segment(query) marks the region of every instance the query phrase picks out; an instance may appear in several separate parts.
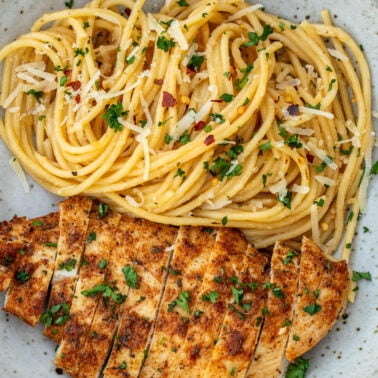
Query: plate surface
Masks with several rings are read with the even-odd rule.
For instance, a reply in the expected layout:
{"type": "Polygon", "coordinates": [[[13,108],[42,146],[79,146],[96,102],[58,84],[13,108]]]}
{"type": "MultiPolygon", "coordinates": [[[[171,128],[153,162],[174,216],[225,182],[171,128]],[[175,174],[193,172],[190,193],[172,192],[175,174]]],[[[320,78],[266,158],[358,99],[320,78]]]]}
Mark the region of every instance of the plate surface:
{"type": "MultiPolygon", "coordinates": [[[[360,220],[352,249],[351,266],[353,270],[372,272],[372,282],[360,281],[356,301],[348,306],[345,318],[338,322],[333,331],[305,357],[310,360],[310,368],[306,377],[317,378],[346,377],[350,378],[365,377],[378,377],[378,230],[376,216],[378,197],[378,181],[373,176],[368,195],[368,211],[360,220]]],[[[331,2],[324,0],[288,0],[284,2],[271,0],[267,0],[262,2],[268,11],[278,14],[295,22],[299,22],[305,18],[312,22],[320,22],[320,12],[324,7],[329,9],[336,24],[348,30],[364,48],[371,66],[373,82],[373,109],[378,111],[378,24],[376,20],[378,13],[378,0],[367,0],[359,2],[352,0],[335,0],[331,2]]],[[[0,311],[0,378],[44,378],[57,376],[53,362],[55,345],[42,335],[42,329],[39,325],[34,329],[12,316],[0,311]]],[[[14,215],[38,216],[54,210],[59,198],[51,195],[37,185],[28,177],[31,187],[28,193],[24,192],[17,177],[8,164],[10,154],[0,140],[0,220],[10,219],[14,215]]],[[[0,0],[0,46],[16,38],[19,34],[27,32],[35,19],[45,12],[65,8],[65,0],[34,1],[30,0],[0,0]]],[[[150,9],[158,9],[157,1],[148,3],[150,9]]],[[[84,1],[75,0],[75,7],[82,5],[84,1]]],[[[4,294],[0,294],[0,308],[4,300],[4,294]]],[[[376,150],[373,161],[377,160],[376,150]]],[[[378,125],[375,119],[375,130],[378,125]]]]}

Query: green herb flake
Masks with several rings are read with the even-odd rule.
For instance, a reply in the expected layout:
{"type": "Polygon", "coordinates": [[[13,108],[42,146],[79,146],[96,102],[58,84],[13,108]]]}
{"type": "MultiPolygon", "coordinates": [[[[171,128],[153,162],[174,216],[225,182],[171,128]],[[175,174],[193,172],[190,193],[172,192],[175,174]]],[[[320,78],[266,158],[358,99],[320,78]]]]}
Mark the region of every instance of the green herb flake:
{"type": "Polygon", "coordinates": [[[166,38],[165,36],[161,35],[160,35],[157,40],[157,48],[163,50],[164,52],[168,52],[169,50],[175,46],[175,42],[172,40],[166,38]]]}
{"type": "Polygon", "coordinates": [[[372,280],[371,273],[369,272],[363,272],[353,271],[352,277],[352,281],[356,282],[362,279],[364,279],[370,281],[372,280]]]}
{"type": "Polygon", "coordinates": [[[106,305],[108,304],[108,300],[109,298],[113,300],[116,304],[120,304],[124,302],[126,300],[126,296],[119,292],[116,291],[119,290],[115,287],[106,282],[96,285],[90,289],[81,291],[81,294],[87,297],[94,297],[98,295],[98,294],[102,294],[102,296],[106,305]]]}
{"type": "Polygon", "coordinates": [[[235,96],[231,94],[225,93],[223,93],[220,97],[223,101],[227,103],[232,101],[235,96]]]}
{"type": "Polygon", "coordinates": [[[200,68],[200,67],[204,61],[205,57],[203,56],[194,54],[189,61],[187,65],[187,69],[188,68],[192,71],[198,72],[200,68]]]}
{"type": "Polygon", "coordinates": [[[294,250],[290,250],[283,261],[284,266],[285,265],[288,265],[292,260],[294,257],[298,255],[294,250]]]}
{"type": "Polygon", "coordinates": [[[67,82],[68,79],[67,76],[63,76],[60,78],[59,85],[62,87],[64,87],[67,82]]]}
{"type": "Polygon", "coordinates": [[[104,269],[107,265],[107,260],[105,258],[101,258],[100,263],[99,261],[98,266],[100,269],[104,269]]]}
{"type": "Polygon", "coordinates": [[[189,291],[185,290],[186,291],[181,292],[177,298],[175,300],[168,304],[168,311],[171,313],[176,305],[182,308],[185,312],[190,313],[189,302],[190,298],[190,294],[189,291]]]}
{"type": "Polygon", "coordinates": [[[221,221],[222,226],[226,226],[228,222],[228,220],[227,216],[224,216],[221,221]]]}
{"type": "Polygon", "coordinates": [[[273,148],[270,141],[268,141],[259,146],[260,151],[267,151],[273,148]]]}
{"type": "Polygon", "coordinates": [[[88,235],[87,239],[87,243],[90,244],[91,242],[96,240],[96,236],[97,237],[95,232],[93,231],[91,231],[88,235]]]}
{"type": "Polygon", "coordinates": [[[105,112],[102,117],[106,122],[108,126],[116,131],[121,131],[123,127],[121,123],[119,122],[118,118],[119,118],[124,115],[127,115],[128,112],[124,110],[121,102],[116,103],[118,104],[113,104],[109,106],[105,112]]]}
{"type": "Polygon", "coordinates": [[[371,168],[370,173],[372,176],[373,174],[376,175],[378,174],[378,159],[371,168]]]}
{"type": "Polygon", "coordinates": [[[285,378],[304,378],[306,372],[309,367],[309,360],[304,359],[300,357],[296,359],[294,363],[289,364],[285,376],[285,378]]]}
{"type": "Polygon", "coordinates": [[[242,289],[238,289],[233,286],[231,286],[231,289],[234,301],[236,304],[240,304],[243,298],[244,292],[242,289]]]}
{"type": "Polygon", "coordinates": [[[65,1],[65,6],[70,9],[72,8],[74,4],[74,0],[70,0],[66,2],[65,1]]]}
{"type": "Polygon", "coordinates": [[[36,91],[35,89],[31,89],[25,93],[28,95],[31,95],[36,99],[38,103],[41,103],[41,99],[43,95],[43,92],[41,91],[36,91]]]}
{"type": "Polygon", "coordinates": [[[130,265],[127,265],[122,268],[122,272],[124,275],[126,282],[127,286],[132,287],[130,288],[138,289],[141,287],[140,286],[138,282],[138,277],[137,273],[134,268],[130,265]]]}
{"type": "Polygon", "coordinates": [[[24,283],[28,281],[29,281],[31,276],[29,272],[25,271],[17,271],[15,274],[15,279],[20,282],[24,283]]]}
{"type": "Polygon", "coordinates": [[[316,303],[311,303],[313,304],[304,307],[303,310],[307,313],[312,316],[317,313],[321,311],[321,306],[316,303]]]}
{"type": "Polygon", "coordinates": [[[77,260],[73,258],[69,258],[65,261],[63,261],[58,265],[57,269],[60,270],[72,271],[76,266],[77,262],[77,260]]]}
{"type": "Polygon", "coordinates": [[[218,292],[216,291],[210,291],[209,293],[205,294],[202,295],[202,300],[205,301],[209,301],[214,304],[217,300],[219,296],[218,292]]]}
{"type": "Polygon", "coordinates": [[[279,195],[277,198],[277,200],[283,204],[283,205],[289,209],[291,209],[291,203],[292,193],[289,191],[287,191],[286,195],[279,195]]]}
{"type": "Polygon", "coordinates": [[[127,368],[127,364],[126,361],[121,361],[123,362],[119,365],[119,369],[121,370],[125,370],[127,368]]]}

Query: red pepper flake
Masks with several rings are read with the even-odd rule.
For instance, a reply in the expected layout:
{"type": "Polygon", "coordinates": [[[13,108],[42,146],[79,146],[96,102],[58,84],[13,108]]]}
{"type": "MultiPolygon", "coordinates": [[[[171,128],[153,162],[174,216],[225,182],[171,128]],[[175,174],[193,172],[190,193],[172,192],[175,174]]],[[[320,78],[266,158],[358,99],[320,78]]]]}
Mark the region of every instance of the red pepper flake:
{"type": "Polygon", "coordinates": [[[217,103],[221,103],[224,101],[221,99],[213,99],[209,101],[211,101],[212,102],[217,103]]]}
{"type": "Polygon", "coordinates": [[[290,105],[287,109],[287,110],[290,116],[298,116],[299,114],[299,105],[297,104],[294,104],[290,105]]]}
{"type": "Polygon", "coordinates": [[[64,70],[63,72],[65,76],[69,76],[72,72],[72,70],[64,70]]]}
{"type": "Polygon", "coordinates": [[[205,125],[206,127],[206,122],[202,121],[197,122],[194,126],[194,130],[196,131],[199,131],[203,129],[204,129],[205,125]]]}
{"type": "Polygon", "coordinates": [[[312,165],[314,161],[314,156],[310,154],[307,154],[306,157],[309,163],[310,162],[312,165]]]}
{"type": "Polygon", "coordinates": [[[176,105],[177,101],[173,96],[173,95],[168,92],[164,91],[163,90],[163,95],[162,106],[165,107],[172,107],[176,105]]]}
{"type": "Polygon", "coordinates": [[[79,95],[78,93],[75,97],[75,101],[77,104],[80,103],[81,99],[80,93],[79,95]]]}
{"type": "Polygon", "coordinates": [[[81,82],[79,81],[72,81],[74,82],[70,82],[70,83],[66,85],[72,87],[74,91],[78,91],[79,90],[81,86],[81,82]]]}
{"type": "Polygon", "coordinates": [[[215,140],[214,135],[211,134],[207,136],[204,141],[204,144],[208,146],[208,145],[212,144],[215,140]]]}
{"type": "Polygon", "coordinates": [[[163,79],[154,79],[154,84],[157,85],[162,85],[163,83],[163,79]]]}
{"type": "Polygon", "coordinates": [[[124,12],[126,16],[130,16],[131,12],[131,9],[130,8],[126,8],[125,7],[124,12]]]}

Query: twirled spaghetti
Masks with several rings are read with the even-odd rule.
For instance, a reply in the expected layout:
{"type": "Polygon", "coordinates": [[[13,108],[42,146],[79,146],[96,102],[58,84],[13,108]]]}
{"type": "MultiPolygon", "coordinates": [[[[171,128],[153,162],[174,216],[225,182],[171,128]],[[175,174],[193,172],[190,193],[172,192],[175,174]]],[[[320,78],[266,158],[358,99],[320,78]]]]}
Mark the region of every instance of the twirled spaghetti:
{"type": "Polygon", "coordinates": [[[289,240],[293,243],[306,233],[332,253],[343,237],[345,212],[350,207],[343,257],[348,257],[358,213],[363,206],[369,170],[369,157],[372,146],[371,111],[371,85],[368,65],[359,46],[346,32],[332,25],[328,13],[323,11],[323,24],[294,23],[265,12],[259,4],[251,5],[239,0],[167,2],[158,14],[143,13],[143,0],[93,0],[81,9],[69,9],[45,15],[35,22],[30,33],[21,36],[0,51],[3,70],[1,101],[5,116],[0,128],[2,138],[23,167],[36,181],[55,194],[67,196],[83,193],[109,201],[115,208],[161,223],[197,225],[224,225],[242,228],[251,242],[258,248],[271,246],[275,240],[289,240]]]}

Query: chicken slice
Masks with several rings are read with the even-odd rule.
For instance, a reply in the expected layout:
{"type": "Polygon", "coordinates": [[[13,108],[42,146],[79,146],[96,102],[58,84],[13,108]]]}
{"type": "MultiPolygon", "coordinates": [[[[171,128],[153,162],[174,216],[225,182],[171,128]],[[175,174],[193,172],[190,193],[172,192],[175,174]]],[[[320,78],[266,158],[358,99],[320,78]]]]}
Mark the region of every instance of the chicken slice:
{"type": "Polygon", "coordinates": [[[159,377],[174,376],[176,368],[175,360],[177,352],[184,342],[189,323],[188,319],[193,315],[193,302],[199,293],[215,240],[214,234],[211,229],[203,227],[182,226],[179,230],[175,245],[173,254],[168,273],[168,277],[149,351],[139,377],[159,377]]]}
{"type": "Polygon", "coordinates": [[[88,333],[99,299],[98,295],[83,295],[80,293],[88,291],[104,282],[106,267],[109,261],[110,252],[114,245],[114,234],[120,218],[120,215],[109,211],[105,217],[101,217],[97,206],[93,205],[89,220],[86,237],[86,244],[73,298],[69,313],[69,317],[64,327],[62,340],[56,352],[56,356],[55,363],[57,367],[62,368],[73,377],[76,374],[79,367],[80,357],[80,353],[85,343],[88,333]]]}
{"type": "Polygon", "coordinates": [[[126,279],[126,283],[130,288],[127,300],[122,310],[119,326],[114,345],[107,364],[104,370],[104,377],[110,377],[137,376],[146,358],[160,302],[165,285],[169,263],[173,252],[171,247],[175,242],[177,235],[177,228],[170,226],[163,225],[140,219],[134,220],[135,230],[129,243],[135,251],[136,257],[123,270],[126,279]]]}
{"type": "Polygon", "coordinates": [[[25,244],[24,237],[24,227],[26,227],[26,217],[13,217],[12,221],[4,221],[0,222],[0,292],[7,290],[14,274],[17,264],[17,260],[23,256],[25,244]]]}
{"type": "Polygon", "coordinates": [[[253,358],[247,372],[246,377],[252,378],[253,377],[280,377],[284,373],[286,366],[286,360],[284,357],[289,333],[289,329],[292,322],[298,285],[299,253],[285,246],[279,242],[276,242],[273,251],[271,262],[271,280],[262,287],[269,291],[268,296],[268,305],[263,311],[265,317],[259,341],[253,358]]]}
{"type": "Polygon", "coordinates": [[[304,236],[302,243],[300,272],[299,277],[298,301],[290,334],[288,345],[286,351],[286,356],[289,361],[293,362],[297,358],[309,350],[321,340],[325,336],[326,336],[334,324],[341,315],[347,303],[347,296],[349,281],[349,273],[346,261],[335,261],[328,256],[313,242],[304,236]]]}
{"type": "Polygon", "coordinates": [[[21,255],[16,261],[14,273],[5,301],[4,310],[11,313],[25,321],[28,325],[35,326],[39,320],[43,310],[53,272],[58,238],[58,231],[59,213],[50,213],[48,215],[27,221],[22,227],[23,231],[22,237],[26,242],[21,255]]]}
{"type": "Polygon", "coordinates": [[[87,229],[92,202],[89,198],[76,196],[68,198],[60,203],[59,236],[54,275],[53,276],[47,314],[48,313],[52,315],[52,320],[48,322],[44,330],[44,334],[59,343],[61,339],[65,321],[67,320],[72,298],[78,275],[78,271],[85,243],[85,237],[87,229]]]}
{"type": "Polygon", "coordinates": [[[218,231],[215,245],[212,250],[202,286],[200,292],[195,300],[191,310],[193,314],[190,320],[189,327],[184,344],[178,351],[175,362],[177,367],[174,377],[187,377],[190,370],[190,377],[200,377],[206,369],[211,357],[213,349],[219,335],[225,314],[228,306],[232,301],[233,295],[232,295],[230,278],[235,276],[239,278],[243,267],[244,261],[243,257],[247,248],[247,242],[240,232],[235,229],[221,228],[218,231]]]}
{"type": "Polygon", "coordinates": [[[254,352],[262,323],[262,310],[266,305],[267,295],[266,290],[261,289],[263,285],[269,278],[269,262],[268,258],[251,246],[248,246],[247,253],[244,257],[246,269],[239,276],[231,277],[233,296],[233,303],[228,305],[227,313],[223,322],[220,334],[217,341],[204,377],[244,377],[254,352]]]}
{"type": "Polygon", "coordinates": [[[14,274],[17,264],[17,260],[21,257],[25,250],[25,244],[22,240],[5,241],[0,239],[0,292],[7,290],[14,274]]]}

